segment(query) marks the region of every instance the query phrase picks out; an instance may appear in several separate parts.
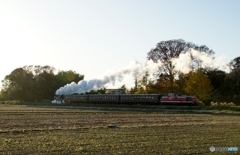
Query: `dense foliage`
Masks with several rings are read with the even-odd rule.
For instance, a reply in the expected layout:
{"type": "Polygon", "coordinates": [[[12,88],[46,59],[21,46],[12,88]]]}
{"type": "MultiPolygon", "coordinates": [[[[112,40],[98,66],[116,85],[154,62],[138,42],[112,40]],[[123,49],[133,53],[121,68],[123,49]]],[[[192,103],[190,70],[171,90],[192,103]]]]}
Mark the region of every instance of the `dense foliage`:
{"type": "Polygon", "coordinates": [[[205,67],[199,67],[202,62],[199,61],[193,57],[191,63],[192,71],[185,74],[175,70],[175,67],[171,60],[175,58],[179,57],[180,54],[185,52],[191,48],[206,53],[213,58],[214,52],[204,45],[200,46],[190,43],[183,41],[185,40],[172,40],[159,42],[155,48],[148,53],[147,58],[152,60],[156,62],[160,61],[164,64],[159,69],[157,76],[157,80],[155,81],[148,80],[148,73],[142,77],[138,77],[135,81],[135,87],[128,90],[128,93],[136,94],[141,93],[158,93],[165,94],[172,92],[180,94],[184,94],[193,95],[197,96],[200,100],[207,101],[213,100],[214,101],[219,101],[234,102],[240,104],[240,56],[235,58],[228,64],[230,68],[229,72],[222,71],[217,68],[205,67]]]}
{"type": "Polygon", "coordinates": [[[203,100],[205,100],[210,99],[212,91],[213,88],[212,88],[210,79],[203,73],[199,70],[198,71],[189,73],[189,77],[186,81],[186,85],[185,90],[186,93],[196,95],[197,98],[202,101],[203,100]]]}
{"type": "MultiPolygon", "coordinates": [[[[168,87],[169,87],[171,92],[173,91],[174,85],[174,80],[175,76],[177,76],[179,72],[175,70],[175,66],[176,67],[173,62],[172,59],[180,57],[178,56],[192,49],[207,53],[207,54],[212,55],[214,54],[213,50],[209,49],[207,46],[203,45],[199,46],[190,42],[185,42],[184,40],[180,39],[176,40],[174,40],[162,41],[158,43],[157,43],[156,47],[150,50],[147,55],[147,58],[152,60],[155,62],[159,61],[163,64],[160,68],[159,66],[159,75],[161,74],[168,75],[164,77],[169,81],[168,83],[168,87]]],[[[192,62],[191,64],[192,68],[196,68],[198,67],[200,62],[196,59],[197,58],[192,57],[192,62]]]]}
{"type": "Polygon", "coordinates": [[[73,81],[77,82],[83,79],[85,77],[73,71],[58,71],[56,74],[54,68],[49,66],[23,66],[25,67],[17,68],[14,70],[2,80],[2,85],[3,87],[1,91],[1,98],[4,100],[15,100],[34,101],[38,100],[39,101],[45,99],[52,99],[55,94],[55,91],[62,86],[73,81]]]}
{"type": "Polygon", "coordinates": [[[211,100],[215,101],[232,102],[239,104],[240,100],[239,89],[240,91],[239,78],[240,70],[236,71],[230,71],[229,73],[216,69],[207,70],[205,69],[198,69],[200,70],[193,71],[186,74],[181,74],[173,80],[173,88],[169,88],[170,86],[169,84],[170,82],[167,74],[162,74],[158,77],[156,83],[150,80],[146,81],[146,75],[136,81],[135,87],[125,91],[128,93],[134,94],[149,93],[160,93],[164,95],[169,94],[167,93],[172,92],[180,94],[193,95],[197,96],[199,100],[205,101],[209,101],[211,100]],[[170,89],[174,89],[171,92],[170,89]]]}

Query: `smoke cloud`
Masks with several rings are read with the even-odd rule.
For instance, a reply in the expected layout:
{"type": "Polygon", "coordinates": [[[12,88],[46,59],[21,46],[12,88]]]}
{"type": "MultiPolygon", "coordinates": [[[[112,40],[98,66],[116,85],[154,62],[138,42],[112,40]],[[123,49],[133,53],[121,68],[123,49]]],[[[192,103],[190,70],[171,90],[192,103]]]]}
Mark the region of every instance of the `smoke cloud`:
{"type": "Polygon", "coordinates": [[[155,63],[151,60],[150,60],[144,65],[136,61],[131,61],[128,66],[118,69],[120,68],[115,68],[110,71],[106,72],[103,76],[97,79],[83,80],[82,80],[77,83],[73,82],[64,86],[64,87],[59,88],[56,92],[56,95],[64,95],[76,93],[84,93],[93,89],[94,90],[96,90],[102,87],[107,84],[112,83],[113,85],[117,82],[119,82],[123,80],[126,76],[130,74],[131,75],[134,77],[138,77],[143,75],[147,72],[151,75],[156,71],[157,71],[161,64],[160,62],[156,63],[155,63]]]}
{"type": "Polygon", "coordinates": [[[215,68],[229,72],[230,68],[229,67],[224,61],[224,57],[223,56],[216,58],[204,52],[199,51],[192,49],[191,49],[185,53],[180,54],[178,58],[172,59],[172,62],[175,67],[175,70],[180,71],[183,73],[187,73],[190,71],[192,71],[192,65],[198,66],[196,67],[198,68],[207,68],[205,67],[215,68]],[[194,61],[192,59],[193,57],[194,61]]]}
{"type": "MultiPolygon", "coordinates": [[[[151,59],[144,64],[144,65],[136,61],[131,61],[128,66],[127,66],[123,68],[115,68],[103,74],[100,78],[87,80],[83,80],[77,83],[73,82],[64,86],[60,88],[56,91],[56,95],[64,95],[76,93],[84,93],[93,89],[93,90],[97,90],[110,83],[114,85],[117,82],[121,82],[126,77],[130,75],[133,77],[137,77],[138,78],[142,76],[147,72],[148,72],[149,76],[150,79],[154,79],[153,74],[154,72],[159,71],[159,67],[163,64],[160,62],[154,63],[151,59]]],[[[176,70],[180,71],[184,73],[187,73],[192,70],[192,67],[193,63],[197,64],[199,68],[200,67],[211,67],[225,70],[229,70],[229,68],[224,61],[222,57],[214,59],[213,57],[203,52],[202,52],[192,49],[183,54],[180,54],[179,57],[171,60],[176,70]],[[198,61],[192,61],[192,57],[193,58],[198,61]]]]}

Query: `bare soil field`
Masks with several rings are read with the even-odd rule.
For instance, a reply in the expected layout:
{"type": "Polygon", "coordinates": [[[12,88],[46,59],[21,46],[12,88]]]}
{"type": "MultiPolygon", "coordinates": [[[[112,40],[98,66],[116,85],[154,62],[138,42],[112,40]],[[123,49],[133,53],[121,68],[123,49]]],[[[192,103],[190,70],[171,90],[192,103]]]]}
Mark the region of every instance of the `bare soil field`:
{"type": "Polygon", "coordinates": [[[0,154],[165,154],[240,154],[240,152],[210,152],[209,147],[213,146],[218,147],[236,147],[240,148],[240,117],[239,113],[227,113],[209,111],[193,110],[164,109],[150,108],[131,108],[99,106],[50,106],[28,105],[0,105],[0,154]]]}

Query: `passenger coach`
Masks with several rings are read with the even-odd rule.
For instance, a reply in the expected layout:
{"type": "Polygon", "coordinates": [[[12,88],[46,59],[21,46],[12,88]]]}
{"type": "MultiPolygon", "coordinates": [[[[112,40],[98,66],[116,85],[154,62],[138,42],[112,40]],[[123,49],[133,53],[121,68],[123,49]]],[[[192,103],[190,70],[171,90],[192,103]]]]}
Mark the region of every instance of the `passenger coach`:
{"type": "Polygon", "coordinates": [[[155,103],[155,104],[159,103],[160,96],[157,94],[142,94],[134,95],[122,94],[120,100],[121,103],[155,103]]]}

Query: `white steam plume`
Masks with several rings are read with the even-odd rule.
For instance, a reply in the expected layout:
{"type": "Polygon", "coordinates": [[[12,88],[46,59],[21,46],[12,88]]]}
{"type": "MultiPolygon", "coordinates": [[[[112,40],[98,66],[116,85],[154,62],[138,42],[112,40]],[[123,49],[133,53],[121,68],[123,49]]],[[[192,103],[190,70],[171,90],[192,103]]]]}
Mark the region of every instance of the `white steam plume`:
{"type": "Polygon", "coordinates": [[[155,63],[151,60],[150,60],[144,65],[136,61],[131,61],[129,65],[127,67],[120,69],[116,68],[106,73],[102,77],[98,79],[82,80],[77,83],[73,82],[64,86],[64,87],[59,88],[56,92],[56,95],[64,95],[76,93],[84,93],[93,89],[96,90],[102,87],[107,84],[111,83],[113,84],[116,82],[121,81],[123,80],[125,76],[130,74],[134,77],[138,77],[145,74],[147,72],[151,75],[156,71],[158,70],[159,66],[161,66],[161,62],[155,63]]]}
{"type": "Polygon", "coordinates": [[[223,57],[214,58],[210,55],[204,52],[199,51],[192,49],[191,49],[185,53],[180,54],[178,58],[172,59],[172,62],[175,67],[175,70],[181,71],[183,73],[187,73],[192,70],[191,66],[193,62],[191,57],[192,57],[200,63],[197,64],[195,61],[195,65],[198,65],[198,69],[199,68],[204,68],[208,67],[215,68],[223,70],[228,71],[230,70],[229,66],[225,63],[223,59],[225,57],[221,56],[223,57]]]}
{"type": "MultiPolygon", "coordinates": [[[[109,71],[104,74],[104,75],[97,79],[83,80],[77,83],[73,82],[64,86],[60,88],[56,91],[56,95],[64,95],[76,93],[84,93],[88,91],[93,89],[96,90],[110,83],[115,84],[115,82],[119,82],[123,80],[124,80],[124,78],[130,75],[138,78],[145,74],[147,70],[150,76],[151,77],[148,78],[153,79],[153,74],[154,72],[159,71],[159,67],[163,64],[161,62],[155,63],[151,60],[150,60],[144,65],[136,61],[131,61],[129,65],[123,68],[116,68],[109,71]]],[[[184,54],[180,54],[179,57],[171,60],[176,70],[180,71],[184,73],[187,73],[192,70],[191,66],[193,62],[192,57],[196,59],[199,63],[198,65],[203,68],[208,67],[216,68],[221,69],[228,71],[230,69],[229,68],[225,62],[224,62],[222,57],[217,58],[215,59],[211,56],[205,53],[206,52],[202,52],[195,50],[191,49],[184,54]]]]}

